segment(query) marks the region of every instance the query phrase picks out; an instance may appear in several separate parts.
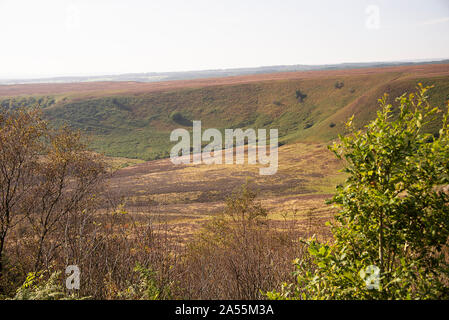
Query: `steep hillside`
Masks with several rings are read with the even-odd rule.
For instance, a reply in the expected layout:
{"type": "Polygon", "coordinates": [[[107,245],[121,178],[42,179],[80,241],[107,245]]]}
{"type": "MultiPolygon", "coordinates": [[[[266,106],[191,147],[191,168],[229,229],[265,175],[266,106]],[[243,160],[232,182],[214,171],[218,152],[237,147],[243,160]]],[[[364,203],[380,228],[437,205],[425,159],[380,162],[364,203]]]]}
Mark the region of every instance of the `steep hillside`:
{"type": "MultiPolygon", "coordinates": [[[[154,84],[160,89],[136,90],[140,83],[128,88],[126,83],[121,88],[114,84],[114,89],[97,91],[81,90],[62,92],[58,85],[44,94],[25,95],[0,98],[1,105],[5,107],[40,104],[46,117],[56,125],[66,122],[92,135],[92,148],[108,155],[149,160],[167,157],[172,144],[169,140],[170,131],[179,127],[190,129],[191,120],[201,120],[203,128],[275,128],[279,129],[280,142],[287,143],[302,141],[326,142],[343,132],[344,123],[352,114],[356,114],[356,121],[360,126],[373,118],[378,106],[377,100],[385,92],[395,97],[406,91],[412,92],[419,82],[436,86],[431,92],[434,105],[444,105],[449,97],[449,65],[428,65],[423,66],[324,72],[298,73],[296,78],[286,72],[284,77],[273,75],[269,78],[263,77],[224,79],[210,79],[208,84],[201,87],[186,82],[185,87],[178,87],[179,83],[175,83],[173,87],[154,84]]],[[[13,92],[25,93],[23,87],[14,86],[13,92]]],[[[98,89],[99,84],[91,85],[98,89]]],[[[1,88],[5,93],[7,88],[1,88]]]]}

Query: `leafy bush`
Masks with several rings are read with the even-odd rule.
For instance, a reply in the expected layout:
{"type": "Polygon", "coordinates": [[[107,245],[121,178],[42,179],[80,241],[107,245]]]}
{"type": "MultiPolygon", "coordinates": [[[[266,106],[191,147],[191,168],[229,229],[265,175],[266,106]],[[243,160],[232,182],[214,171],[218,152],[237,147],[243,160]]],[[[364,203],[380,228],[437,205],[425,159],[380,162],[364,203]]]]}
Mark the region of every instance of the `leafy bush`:
{"type": "MultiPolygon", "coordinates": [[[[74,293],[70,295],[64,292],[64,289],[62,285],[62,281],[60,276],[62,272],[53,272],[48,279],[44,279],[45,272],[32,272],[28,274],[26,279],[22,286],[18,288],[15,295],[11,300],[65,300],[78,299],[74,293]]],[[[87,299],[87,297],[81,299],[87,299]]]]}
{"type": "Polygon", "coordinates": [[[309,121],[304,125],[304,129],[307,129],[313,126],[314,125],[313,121],[309,121]]]}
{"type": "Polygon", "coordinates": [[[189,120],[182,115],[179,111],[175,111],[170,114],[170,119],[174,121],[174,122],[183,126],[192,126],[192,124],[193,124],[191,120],[189,120]]]}
{"type": "Polygon", "coordinates": [[[165,286],[161,286],[158,282],[157,277],[157,272],[151,268],[145,267],[138,263],[134,269],[135,272],[139,273],[140,280],[136,283],[131,285],[124,291],[118,293],[117,297],[120,298],[132,299],[149,300],[170,299],[171,295],[170,290],[172,283],[165,286]]]}
{"type": "Polygon", "coordinates": [[[344,82],[336,81],[334,85],[336,89],[340,89],[344,87],[344,82]]]}
{"type": "Polygon", "coordinates": [[[366,126],[366,130],[355,130],[352,124],[353,117],[347,124],[351,134],[343,137],[330,148],[338,157],[346,160],[346,171],[349,175],[344,185],[338,187],[332,201],[340,210],[335,217],[336,223],[331,227],[336,241],[332,244],[320,243],[313,239],[308,242],[308,252],[314,264],[297,260],[296,267],[297,284],[291,285],[285,284],[280,292],[268,292],[268,297],[274,299],[292,298],[297,299],[438,299],[449,298],[448,279],[449,271],[446,254],[449,231],[449,196],[440,188],[449,182],[449,140],[448,113],[445,113],[438,137],[430,139],[430,134],[424,134],[422,128],[436,117],[440,110],[429,105],[426,95],[427,88],[420,84],[416,94],[403,95],[397,99],[399,111],[397,117],[393,120],[392,111],[395,107],[386,104],[386,95],[380,101],[381,107],[376,119],[366,126]],[[378,286],[370,286],[374,271],[378,272],[378,286]]]}
{"type": "Polygon", "coordinates": [[[304,102],[304,100],[307,96],[308,95],[304,93],[299,89],[297,89],[296,92],[296,98],[300,103],[304,102]]]}

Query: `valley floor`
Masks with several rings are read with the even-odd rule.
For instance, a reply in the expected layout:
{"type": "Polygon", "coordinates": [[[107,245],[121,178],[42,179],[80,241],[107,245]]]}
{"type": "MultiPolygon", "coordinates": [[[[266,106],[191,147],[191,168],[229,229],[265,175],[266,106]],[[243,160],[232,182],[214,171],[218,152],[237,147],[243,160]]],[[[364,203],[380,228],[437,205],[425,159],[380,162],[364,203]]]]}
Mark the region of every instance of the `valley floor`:
{"type": "Polygon", "coordinates": [[[239,165],[209,165],[203,164],[175,165],[168,159],[144,162],[121,169],[113,173],[107,184],[108,196],[112,201],[122,201],[127,211],[132,214],[150,214],[169,222],[172,231],[177,237],[188,238],[208,218],[221,212],[224,208],[226,198],[246,182],[257,192],[259,201],[269,211],[268,218],[280,223],[296,222],[302,233],[317,233],[327,238],[329,231],[324,222],[332,219],[333,209],[324,202],[331,198],[337,183],[342,182],[345,176],[339,171],[341,164],[324,144],[312,143],[298,143],[279,147],[279,167],[276,174],[269,176],[259,175],[259,165],[239,165]]]}

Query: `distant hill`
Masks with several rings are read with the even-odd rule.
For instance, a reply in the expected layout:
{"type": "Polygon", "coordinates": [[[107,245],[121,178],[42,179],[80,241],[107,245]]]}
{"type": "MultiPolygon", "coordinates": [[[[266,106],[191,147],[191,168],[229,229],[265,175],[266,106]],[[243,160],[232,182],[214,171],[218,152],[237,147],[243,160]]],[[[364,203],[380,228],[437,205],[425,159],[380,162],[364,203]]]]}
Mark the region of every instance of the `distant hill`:
{"type": "Polygon", "coordinates": [[[370,62],[356,63],[324,64],[326,65],[289,65],[267,66],[247,68],[220,69],[197,71],[163,72],[132,73],[115,75],[83,76],[72,76],[30,79],[0,79],[0,84],[14,84],[37,83],[69,83],[84,82],[107,81],[123,81],[152,82],[211,78],[235,76],[284,72],[309,71],[318,70],[338,70],[362,68],[392,67],[397,66],[404,66],[428,64],[445,64],[449,63],[449,59],[443,60],[415,61],[370,62]]]}
{"type": "MultiPolygon", "coordinates": [[[[449,98],[449,64],[423,64],[410,66],[281,73],[265,75],[237,76],[236,77],[150,83],[117,83],[113,82],[69,84],[33,84],[0,86],[0,106],[10,108],[39,104],[43,109],[45,115],[55,126],[66,122],[92,136],[92,148],[108,155],[149,160],[167,157],[172,144],[169,140],[170,131],[179,127],[188,128],[191,120],[201,120],[204,128],[275,128],[279,129],[280,141],[284,144],[298,141],[327,142],[344,132],[344,122],[355,113],[355,123],[361,126],[374,117],[378,107],[377,99],[387,92],[391,99],[405,92],[413,92],[418,82],[435,86],[430,92],[433,104],[443,106],[449,98]]],[[[436,127],[432,125],[427,129],[436,134],[436,127]]]]}

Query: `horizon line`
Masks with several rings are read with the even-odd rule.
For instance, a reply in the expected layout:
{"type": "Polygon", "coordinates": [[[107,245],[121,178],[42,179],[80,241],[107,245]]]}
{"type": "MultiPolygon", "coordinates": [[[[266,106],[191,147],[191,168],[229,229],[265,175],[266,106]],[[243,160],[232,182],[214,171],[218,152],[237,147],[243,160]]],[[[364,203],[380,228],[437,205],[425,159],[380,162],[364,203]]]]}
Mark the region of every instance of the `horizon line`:
{"type": "MultiPolygon", "coordinates": [[[[139,80],[115,80],[111,79],[105,80],[100,79],[96,80],[82,79],[86,78],[115,77],[126,76],[151,75],[154,77],[158,76],[180,74],[216,72],[249,71],[260,69],[269,68],[289,68],[300,67],[309,68],[331,67],[347,65],[368,64],[405,64],[410,63],[417,64],[421,63],[425,64],[435,62],[441,62],[449,60],[449,58],[427,58],[423,59],[408,59],[394,60],[372,61],[338,62],[340,63],[308,64],[290,64],[268,65],[264,65],[252,67],[233,67],[229,68],[199,69],[155,72],[151,71],[143,72],[124,72],[118,73],[110,72],[90,74],[66,74],[58,75],[36,76],[26,76],[0,77],[0,85],[36,83],[46,83],[45,81],[51,80],[62,81],[57,83],[109,81],[117,82],[124,81],[137,81],[139,80]],[[66,82],[62,80],[68,80],[73,79],[66,82]]],[[[263,73],[313,71],[318,69],[310,70],[279,70],[271,72],[260,72],[263,73]]],[[[139,81],[141,82],[157,82],[164,81],[164,79],[158,80],[139,81]]]]}

